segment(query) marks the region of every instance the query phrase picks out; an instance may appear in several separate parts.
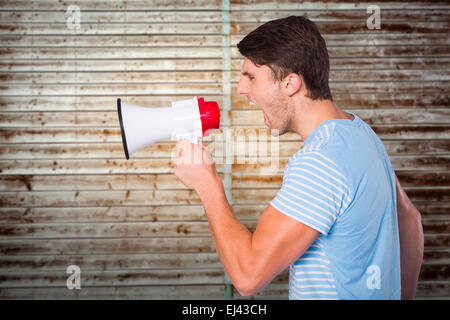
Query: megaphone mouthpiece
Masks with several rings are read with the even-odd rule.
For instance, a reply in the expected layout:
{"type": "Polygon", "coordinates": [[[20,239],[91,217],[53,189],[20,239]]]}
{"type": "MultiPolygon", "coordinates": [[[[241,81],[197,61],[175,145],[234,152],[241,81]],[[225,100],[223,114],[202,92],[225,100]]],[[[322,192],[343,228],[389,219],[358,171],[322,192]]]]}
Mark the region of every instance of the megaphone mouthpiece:
{"type": "Polygon", "coordinates": [[[200,114],[202,125],[202,132],[204,136],[207,131],[211,129],[218,129],[220,125],[220,110],[218,106],[217,102],[213,101],[205,102],[203,98],[198,98],[198,103],[200,114]]]}

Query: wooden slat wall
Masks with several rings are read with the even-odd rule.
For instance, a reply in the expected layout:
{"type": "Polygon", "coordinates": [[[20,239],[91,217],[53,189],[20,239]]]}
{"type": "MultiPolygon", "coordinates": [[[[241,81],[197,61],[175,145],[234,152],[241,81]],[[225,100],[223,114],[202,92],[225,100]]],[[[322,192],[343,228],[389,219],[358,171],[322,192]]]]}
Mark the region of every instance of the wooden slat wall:
{"type": "MultiPolygon", "coordinates": [[[[155,107],[169,107],[171,101],[199,95],[215,101],[231,100],[230,122],[233,135],[252,133],[257,129],[269,138],[260,110],[235,94],[242,60],[235,45],[248,32],[263,22],[292,14],[304,15],[317,23],[327,42],[331,61],[331,86],[334,99],[341,108],[354,112],[371,125],[383,141],[399,179],[410,197],[421,212],[425,235],[425,256],[416,298],[450,298],[450,160],[450,119],[449,115],[450,45],[449,29],[450,5],[444,1],[422,2],[378,1],[381,11],[381,30],[367,30],[366,25],[368,2],[308,1],[181,1],[37,1],[2,1],[0,7],[0,298],[77,298],[222,299],[224,295],[224,272],[214,248],[200,200],[194,192],[184,187],[173,174],[173,141],[164,141],[141,150],[129,161],[124,160],[115,106],[117,97],[134,104],[155,107]],[[81,29],[76,32],[66,28],[66,9],[73,4],[81,8],[81,29]],[[82,290],[68,290],[66,268],[73,263],[81,268],[82,290]],[[224,71],[230,75],[232,94],[224,97],[224,71]],[[230,47],[223,46],[224,26],[230,26],[230,47]],[[226,54],[232,55],[228,66],[224,63],[226,54]]],[[[259,216],[281,185],[283,168],[290,156],[303,146],[300,136],[290,133],[281,137],[279,171],[274,175],[261,175],[259,171],[268,165],[263,159],[233,164],[231,190],[233,212],[252,230],[259,216]]],[[[284,272],[253,298],[287,299],[288,274],[284,272]]]]}

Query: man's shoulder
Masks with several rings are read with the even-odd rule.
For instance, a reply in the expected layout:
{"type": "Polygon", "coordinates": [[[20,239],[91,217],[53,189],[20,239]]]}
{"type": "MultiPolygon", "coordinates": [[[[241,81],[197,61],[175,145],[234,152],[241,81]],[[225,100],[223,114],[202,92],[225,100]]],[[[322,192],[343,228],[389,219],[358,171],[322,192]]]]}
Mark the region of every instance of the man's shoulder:
{"type": "Polygon", "coordinates": [[[296,153],[289,161],[284,172],[284,176],[296,176],[300,175],[305,176],[309,176],[313,179],[332,180],[338,183],[346,183],[348,179],[348,171],[340,158],[341,157],[336,157],[334,152],[330,151],[330,148],[325,147],[320,150],[308,151],[303,149],[296,153]]]}

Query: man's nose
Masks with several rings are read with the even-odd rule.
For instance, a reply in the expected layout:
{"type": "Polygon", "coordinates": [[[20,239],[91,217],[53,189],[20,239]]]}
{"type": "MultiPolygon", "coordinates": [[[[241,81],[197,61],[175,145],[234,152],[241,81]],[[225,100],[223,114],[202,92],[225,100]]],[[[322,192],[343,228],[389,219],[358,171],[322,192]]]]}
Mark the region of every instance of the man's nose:
{"type": "Polygon", "coordinates": [[[245,79],[242,77],[241,77],[237,87],[237,93],[240,95],[246,95],[248,94],[248,90],[246,85],[245,83],[245,79]]]}

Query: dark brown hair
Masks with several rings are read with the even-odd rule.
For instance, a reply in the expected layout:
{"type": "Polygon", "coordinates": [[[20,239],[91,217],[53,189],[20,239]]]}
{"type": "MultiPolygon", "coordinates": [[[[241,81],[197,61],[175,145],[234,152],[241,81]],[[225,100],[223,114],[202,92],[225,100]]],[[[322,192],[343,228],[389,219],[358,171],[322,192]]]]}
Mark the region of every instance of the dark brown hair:
{"type": "Polygon", "coordinates": [[[240,53],[257,65],[267,65],[273,72],[275,80],[281,81],[290,73],[295,73],[302,76],[308,91],[308,97],[314,100],[318,99],[320,100],[327,99],[332,100],[332,96],[329,88],[329,59],[325,41],[314,23],[308,19],[301,16],[288,16],[290,17],[270,21],[260,26],[251,32],[240,41],[237,45],[240,53]]]}

